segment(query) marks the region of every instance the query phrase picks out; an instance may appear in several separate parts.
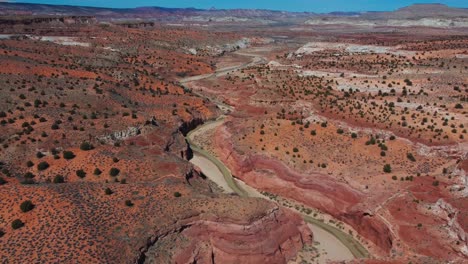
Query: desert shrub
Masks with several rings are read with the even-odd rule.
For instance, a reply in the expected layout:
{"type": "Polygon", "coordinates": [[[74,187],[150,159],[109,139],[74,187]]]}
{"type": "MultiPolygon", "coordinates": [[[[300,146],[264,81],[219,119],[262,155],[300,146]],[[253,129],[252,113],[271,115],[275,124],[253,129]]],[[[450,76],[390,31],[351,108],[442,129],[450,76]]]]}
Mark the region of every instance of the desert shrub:
{"type": "Polygon", "coordinates": [[[63,176],[61,175],[56,175],[53,180],[53,183],[57,184],[62,183],[66,182],[65,181],[63,176]]]}
{"type": "Polygon", "coordinates": [[[111,168],[109,174],[114,177],[118,175],[119,175],[120,171],[118,168],[113,168],[115,167],[111,168]]]}
{"type": "Polygon", "coordinates": [[[76,171],[76,175],[81,178],[85,178],[86,176],[86,172],[83,170],[81,169],[76,171]]]}
{"type": "Polygon", "coordinates": [[[40,162],[37,166],[37,169],[40,171],[46,170],[46,169],[50,167],[50,166],[46,161],[42,161],[44,162],[40,162]]]}
{"type": "Polygon", "coordinates": [[[369,145],[375,145],[376,144],[376,140],[373,136],[364,144],[369,145]]]}
{"type": "Polygon", "coordinates": [[[113,192],[110,188],[106,188],[105,190],[105,194],[108,195],[114,194],[113,193],[113,192]]]}
{"type": "Polygon", "coordinates": [[[3,185],[7,183],[7,182],[4,178],[0,177],[0,185],[3,185]]]}
{"type": "Polygon", "coordinates": [[[407,157],[410,161],[415,162],[416,160],[412,153],[407,153],[407,157]]]}
{"type": "Polygon", "coordinates": [[[80,145],[80,149],[84,151],[88,151],[93,149],[94,148],[93,145],[88,142],[84,142],[80,145]]]}
{"type": "Polygon", "coordinates": [[[11,225],[14,230],[15,228],[15,230],[20,228],[24,226],[24,223],[19,219],[15,219],[12,223],[11,225]]]}
{"type": "Polygon", "coordinates": [[[358,135],[357,134],[353,132],[351,135],[352,138],[357,138],[358,135]]]}
{"type": "Polygon", "coordinates": [[[340,128],[341,129],[337,129],[337,133],[339,134],[343,134],[344,132],[344,130],[340,128]]]}
{"type": "Polygon", "coordinates": [[[125,203],[125,205],[130,207],[134,205],[131,200],[126,200],[125,203]]]}
{"type": "Polygon", "coordinates": [[[35,207],[33,203],[29,200],[27,200],[25,201],[20,204],[20,208],[22,212],[26,212],[31,211],[35,207]]]}
{"type": "Polygon", "coordinates": [[[25,179],[22,181],[21,180],[21,184],[26,185],[30,185],[35,184],[35,181],[33,179],[27,178],[25,179]]]}
{"type": "Polygon", "coordinates": [[[40,159],[41,158],[45,156],[42,152],[37,152],[36,155],[36,157],[40,159]]]}
{"type": "Polygon", "coordinates": [[[174,192],[174,197],[180,197],[183,195],[179,192],[174,192]]]}
{"type": "Polygon", "coordinates": [[[439,181],[435,181],[431,184],[436,187],[439,186],[439,181]]]}
{"type": "Polygon", "coordinates": [[[98,176],[102,174],[102,172],[99,168],[95,168],[94,172],[92,173],[97,176],[98,176]]]}
{"type": "Polygon", "coordinates": [[[317,130],[312,130],[311,133],[312,136],[315,136],[317,134],[316,131],[317,130]]]}
{"type": "Polygon", "coordinates": [[[67,160],[70,160],[76,157],[74,153],[71,151],[63,151],[63,158],[67,160]]]}
{"type": "Polygon", "coordinates": [[[293,150],[293,152],[297,153],[298,151],[299,153],[299,149],[296,147],[294,147],[293,150]]]}
{"type": "Polygon", "coordinates": [[[383,171],[386,173],[391,173],[392,171],[391,165],[389,164],[385,164],[383,168],[383,171]]]}
{"type": "Polygon", "coordinates": [[[34,165],[35,164],[31,161],[27,161],[26,165],[28,166],[26,167],[33,167],[34,165]]]}
{"type": "Polygon", "coordinates": [[[5,232],[4,231],[0,229],[0,238],[4,236],[5,234],[5,232]]]}
{"type": "Polygon", "coordinates": [[[24,175],[24,178],[27,179],[31,179],[35,177],[35,175],[34,174],[30,172],[26,172],[24,175]]]}

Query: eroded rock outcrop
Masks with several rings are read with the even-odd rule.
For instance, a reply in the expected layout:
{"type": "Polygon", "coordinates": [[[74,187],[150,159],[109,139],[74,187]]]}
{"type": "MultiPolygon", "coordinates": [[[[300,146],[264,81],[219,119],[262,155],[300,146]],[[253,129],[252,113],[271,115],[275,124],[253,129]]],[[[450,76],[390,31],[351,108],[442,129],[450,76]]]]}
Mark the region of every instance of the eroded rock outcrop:
{"type": "Polygon", "coordinates": [[[288,210],[269,204],[265,201],[256,200],[260,206],[247,213],[247,218],[242,219],[232,216],[221,217],[213,215],[204,215],[194,214],[184,219],[178,221],[172,226],[162,231],[149,242],[147,247],[143,249],[138,263],[264,263],[285,263],[294,258],[304,244],[311,241],[312,235],[302,219],[296,214],[288,210]],[[175,243],[181,246],[176,248],[170,247],[175,243]]]}

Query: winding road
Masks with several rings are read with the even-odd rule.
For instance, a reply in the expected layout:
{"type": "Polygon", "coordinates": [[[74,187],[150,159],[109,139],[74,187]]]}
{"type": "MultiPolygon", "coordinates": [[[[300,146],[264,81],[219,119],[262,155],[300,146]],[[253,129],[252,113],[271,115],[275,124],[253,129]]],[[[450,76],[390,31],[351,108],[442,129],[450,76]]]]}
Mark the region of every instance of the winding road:
{"type": "MultiPolygon", "coordinates": [[[[189,133],[186,137],[187,141],[194,153],[194,157],[190,162],[199,167],[206,176],[220,187],[227,193],[234,193],[244,197],[258,197],[271,200],[269,197],[265,196],[258,191],[233,177],[229,169],[217,158],[210,153],[198,146],[195,139],[196,135],[202,134],[223,124],[225,116],[224,115],[213,121],[208,122],[189,133]]],[[[320,263],[325,263],[329,261],[340,261],[351,260],[355,258],[369,258],[369,252],[355,239],[341,230],[309,215],[302,212],[296,211],[300,213],[311,229],[313,231],[315,246],[320,254],[316,260],[320,263]]],[[[215,73],[196,76],[182,79],[180,82],[190,88],[190,83],[196,81],[208,78],[221,76],[231,71],[238,70],[258,64],[267,63],[267,59],[260,56],[247,53],[242,53],[238,52],[237,54],[245,56],[253,57],[251,62],[236,66],[219,69],[215,73]]],[[[232,107],[226,105],[215,101],[220,109],[227,109],[232,110],[232,107]]],[[[212,101],[214,101],[200,93],[196,94],[212,101]]]]}

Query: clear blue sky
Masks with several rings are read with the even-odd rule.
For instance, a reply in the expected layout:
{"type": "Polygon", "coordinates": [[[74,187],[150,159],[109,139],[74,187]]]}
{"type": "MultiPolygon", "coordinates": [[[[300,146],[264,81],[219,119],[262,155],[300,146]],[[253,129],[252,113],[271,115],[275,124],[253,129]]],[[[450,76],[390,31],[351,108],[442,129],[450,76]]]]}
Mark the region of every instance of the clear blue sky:
{"type": "Polygon", "coordinates": [[[375,11],[394,10],[398,8],[416,3],[442,3],[454,7],[461,7],[468,8],[468,0],[368,0],[131,0],[58,0],[0,0],[0,1],[13,2],[43,3],[52,4],[79,5],[88,6],[111,7],[119,8],[126,7],[156,6],[167,7],[185,7],[208,8],[215,7],[219,9],[228,8],[251,8],[296,11],[326,12],[337,11],[375,11]]]}

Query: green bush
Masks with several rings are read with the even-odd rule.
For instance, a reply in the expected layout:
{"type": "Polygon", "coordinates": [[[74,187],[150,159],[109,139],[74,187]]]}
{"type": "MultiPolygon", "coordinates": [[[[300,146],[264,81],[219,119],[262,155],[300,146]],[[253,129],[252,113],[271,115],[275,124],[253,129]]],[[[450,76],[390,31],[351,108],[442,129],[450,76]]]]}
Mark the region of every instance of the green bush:
{"type": "Polygon", "coordinates": [[[391,165],[389,164],[385,164],[383,168],[383,171],[386,173],[391,173],[392,171],[391,165]]]}
{"type": "Polygon", "coordinates": [[[416,160],[412,153],[407,153],[407,157],[410,161],[415,162],[416,160]]]}
{"type": "Polygon", "coordinates": [[[15,219],[12,223],[11,225],[14,230],[15,228],[15,230],[20,228],[24,226],[24,223],[19,219],[15,219]]]}
{"type": "Polygon", "coordinates": [[[24,175],[24,178],[27,179],[31,179],[35,177],[35,175],[34,174],[30,172],[26,172],[24,175]]]}
{"type": "Polygon", "coordinates": [[[99,168],[95,168],[94,172],[92,173],[97,176],[98,176],[102,174],[102,172],[99,168]]]}
{"type": "Polygon", "coordinates": [[[113,168],[115,167],[111,168],[109,174],[114,177],[119,175],[120,171],[118,168],[113,168]]]}
{"type": "Polygon", "coordinates": [[[91,144],[87,142],[83,142],[80,146],[80,149],[84,151],[88,151],[94,149],[94,146],[91,144]]]}
{"type": "Polygon", "coordinates": [[[34,183],[36,182],[32,179],[27,178],[25,179],[22,181],[21,180],[21,184],[26,185],[36,184],[34,183]]]}
{"type": "Polygon", "coordinates": [[[65,181],[63,176],[61,175],[56,175],[53,180],[53,183],[57,184],[62,183],[66,182],[65,181]]]}
{"type": "Polygon", "coordinates": [[[71,151],[63,151],[63,158],[67,160],[70,160],[76,157],[74,153],[71,151]]]}
{"type": "Polygon", "coordinates": [[[113,192],[110,188],[106,188],[105,190],[105,194],[108,195],[114,194],[113,193],[113,192]]]}
{"type": "Polygon", "coordinates": [[[76,175],[81,178],[85,178],[86,176],[86,172],[83,170],[81,169],[76,171],[76,175]]]}
{"type": "Polygon", "coordinates": [[[30,211],[35,208],[34,204],[29,200],[25,200],[27,201],[22,202],[20,206],[20,208],[22,212],[26,212],[30,211]]]}
{"type": "Polygon", "coordinates": [[[40,171],[46,170],[46,169],[50,167],[50,166],[47,162],[43,161],[44,162],[40,162],[37,166],[37,169],[40,171]]]}

